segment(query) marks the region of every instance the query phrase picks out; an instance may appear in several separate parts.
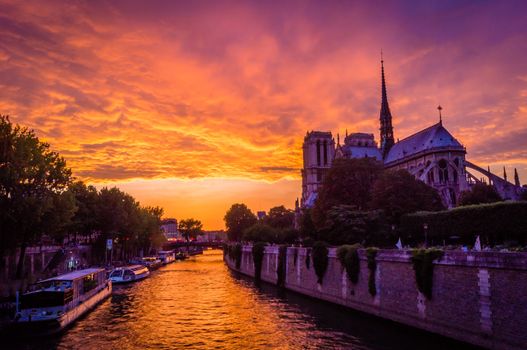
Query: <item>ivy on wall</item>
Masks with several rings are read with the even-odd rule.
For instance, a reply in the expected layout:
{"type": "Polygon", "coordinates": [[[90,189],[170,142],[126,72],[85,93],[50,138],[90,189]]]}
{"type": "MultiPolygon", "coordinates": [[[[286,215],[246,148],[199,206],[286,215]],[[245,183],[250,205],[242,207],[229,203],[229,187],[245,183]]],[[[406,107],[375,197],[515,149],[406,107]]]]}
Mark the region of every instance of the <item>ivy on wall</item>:
{"type": "Polygon", "coordinates": [[[369,270],[368,289],[369,293],[373,296],[375,296],[377,291],[376,290],[375,275],[377,267],[376,257],[378,250],[377,248],[367,248],[366,251],[367,261],[367,265],[369,270]]]}
{"type": "Polygon", "coordinates": [[[358,253],[358,249],[361,247],[358,243],[353,245],[343,245],[336,250],[337,257],[340,262],[342,266],[346,271],[348,277],[353,284],[356,284],[358,281],[360,270],[360,261],[358,253]]]}
{"type": "Polygon", "coordinates": [[[317,283],[322,284],[324,276],[328,266],[328,252],[327,243],[319,241],[313,245],[312,252],[313,263],[316,275],[318,276],[317,283]]]}
{"type": "Polygon", "coordinates": [[[261,271],[263,259],[266,243],[262,242],[258,242],[253,245],[252,250],[253,261],[255,270],[255,279],[257,282],[261,280],[261,271]]]}
{"type": "Polygon", "coordinates": [[[433,272],[434,266],[433,261],[439,259],[443,256],[444,252],[439,249],[429,248],[431,249],[416,249],[412,250],[412,255],[411,259],[415,273],[416,282],[418,290],[430,300],[432,298],[433,276],[433,272]]]}
{"type": "Polygon", "coordinates": [[[285,285],[285,280],[287,252],[287,246],[285,245],[280,245],[279,247],[278,256],[277,277],[277,286],[282,287],[285,285]]]}
{"type": "Polygon", "coordinates": [[[227,246],[227,254],[230,259],[235,261],[236,270],[237,269],[239,269],[241,265],[242,251],[242,245],[239,243],[235,243],[237,244],[227,246]]]}
{"type": "Polygon", "coordinates": [[[307,248],[306,251],[306,256],[305,260],[306,268],[307,269],[309,270],[310,268],[311,256],[310,257],[311,253],[311,249],[307,248]]]}

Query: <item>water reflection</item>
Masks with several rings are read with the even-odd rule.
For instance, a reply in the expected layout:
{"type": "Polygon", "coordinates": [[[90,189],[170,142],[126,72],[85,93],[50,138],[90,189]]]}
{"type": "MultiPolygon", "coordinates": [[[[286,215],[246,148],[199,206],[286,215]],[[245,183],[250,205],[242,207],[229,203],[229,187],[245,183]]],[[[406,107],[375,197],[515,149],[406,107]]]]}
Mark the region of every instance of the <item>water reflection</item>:
{"type": "Polygon", "coordinates": [[[150,278],[135,284],[115,287],[112,297],[60,336],[54,338],[25,340],[12,343],[13,348],[22,349],[180,349],[316,349],[325,348],[368,349],[444,349],[461,346],[448,340],[386,322],[330,304],[317,301],[292,293],[281,291],[268,284],[254,285],[253,281],[228,270],[222,261],[222,253],[218,251],[207,251],[204,255],[187,261],[171,264],[153,273],[150,278]]]}

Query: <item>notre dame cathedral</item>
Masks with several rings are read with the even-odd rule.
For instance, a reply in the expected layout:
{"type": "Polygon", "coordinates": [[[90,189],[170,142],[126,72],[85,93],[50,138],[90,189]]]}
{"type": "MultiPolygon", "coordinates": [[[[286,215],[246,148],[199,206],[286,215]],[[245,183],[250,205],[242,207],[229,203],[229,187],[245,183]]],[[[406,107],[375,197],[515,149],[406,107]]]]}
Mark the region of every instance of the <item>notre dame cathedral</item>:
{"type": "Polygon", "coordinates": [[[445,206],[449,208],[456,206],[461,192],[468,189],[477,182],[485,181],[494,186],[503,199],[518,199],[522,190],[516,169],[514,183],[508,182],[505,171],[502,178],[470,162],[466,158],[467,150],[443,125],[441,115],[441,107],[439,106],[439,122],[424,129],[395,143],[392,122],[392,117],[388,102],[384,68],[384,63],[381,59],[381,95],[380,122],[380,146],[376,142],[373,134],[367,133],[353,133],[346,135],[342,146],[338,134],[336,143],[331,132],[315,131],[307,132],[303,145],[302,194],[301,207],[312,207],[316,198],[318,189],[322,184],[325,175],[331,166],[333,160],[337,158],[348,158],[371,157],[383,162],[385,169],[405,169],[417,178],[437,190],[445,206]],[[471,173],[469,169],[482,174],[485,178],[479,178],[471,173]]]}

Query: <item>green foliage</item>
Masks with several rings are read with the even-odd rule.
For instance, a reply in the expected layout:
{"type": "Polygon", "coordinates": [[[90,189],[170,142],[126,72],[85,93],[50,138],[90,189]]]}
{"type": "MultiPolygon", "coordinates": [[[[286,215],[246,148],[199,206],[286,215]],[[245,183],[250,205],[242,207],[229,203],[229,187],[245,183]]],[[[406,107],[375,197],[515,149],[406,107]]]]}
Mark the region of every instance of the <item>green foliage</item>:
{"type": "Polygon", "coordinates": [[[248,207],[244,204],[233,204],[224,216],[224,220],[226,224],[228,237],[229,241],[240,241],[245,230],[253,225],[257,222],[257,218],[248,207]]]}
{"type": "Polygon", "coordinates": [[[482,183],[477,183],[469,190],[463,191],[460,196],[459,203],[461,206],[478,204],[498,202],[502,200],[499,194],[493,186],[482,183]]]}
{"type": "Polygon", "coordinates": [[[246,241],[258,242],[259,241],[278,244],[288,243],[290,244],[295,242],[298,238],[298,232],[292,228],[278,229],[270,226],[264,223],[258,222],[257,223],[246,229],[243,234],[243,240],[246,241]]]}
{"type": "Polygon", "coordinates": [[[265,251],[266,243],[262,242],[258,242],[253,245],[252,250],[253,261],[255,270],[255,280],[260,282],[261,278],[261,271],[264,253],[265,251]]]}
{"type": "Polygon", "coordinates": [[[449,242],[453,236],[458,237],[457,243],[470,245],[474,244],[477,235],[480,235],[482,243],[492,246],[509,241],[515,242],[520,245],[527,245],[527,202],[501,202],[460,207],[449,210],[437,212],[420,212],[403,216],[401,220],[401,237],[406,244],[417,244],[424,241],[424,232],[423,225],[427,224],[428,241],[432,244],[443,244],[443,241],[449,242]]]}
{"type": "Polygon", "coordinates": [[[280,246],[279,247],[278,262],[277,271],[277,284],[278,286],[283,287],[285,284],[287,256],[287,246],[283,245],[282,245],[280,246]]]}
{"type": "Polygon", "coordinates": [[[325,241],[331,244],[337,245],[353,243],[360,243],[364,245],[387,245],[389,241],[388,228],[382,211],[356,211],[354,206],[341,205],[332,208],[327,213],[326,227],[320,232],[325,241]]]}
{"type": "Polygon", "coordinates": [[[235,263],[236,269],[240,269],[241,264],[242,252],[242,245],[239,243],[234,243],[236,244],[232,244],[228,245],[227,254],[230,259],[235,261],[235,263]]]}
{"type": "Polygon", "coordinates": [[[323,184],[318,193],[318,197],[312,210],[312,218],[315,225],[318,229],[325,227],[326,223],[326,213],[333,207],[341,205],[353,205],[358,211],[367,210],[371,199],[371,191],[374,183],[383,170],[382,163],[370,158],[355,158],[351,159],[336,159],[332,164],[332,166],[326,175],[323,184]]]}
{"type": "Polygon", "coordinates": [[[311,213],[312,213],[312,209],[303,208],[302,210],[299,222],[300,226],[300,236],[305,239],[309,238],[313,239],[316,235],[317,231],[313,221],[311,213]]]}
{"type": "Polygon", "coordinates": [[[353,245],[346,245],[340,246],[337,250],[337,257],[341,264],[343,268],[345,268],[348,277],[352,283],[357,284],[360,271],[360,261],[358,253],[358,249],[359,249],[361,245],[355,244],[353,245]]]}
{"type": "Polygon", "coordinates": [[[14,249],[17,245],[21,248],[16,272],[17,278],[22,277],[23,265],[25,258],[25,250],[28,245],[35,242],[39,242],[46,229],[50,227],[48,223],[62,221],[63,225],[69,224],[68,220],[72,217],[69,199],[61,196],[66,190],[71,181],[71,170],[67,168],[65,160],[57,153],[50,150],[49,144],[40,141],[32,130],[12,124],[7,116],[0,115],[0,260],[2,260],[6,251],[14,249]],[[54,214],[61,218],[53,218],[54,214]],[[58,211],[55,205],[59,205],[58,211]]]}
{"type": "Polygon", "coordinates": [[[398,224],[402,215],[419,211],[436,211],[444,209],[444,207],[437,191],[416,178],[405,170],[401,170],[392,171],[386,171],[378,178],[373,187],[370,208],[383,210],[389,222],[393,224],[398,224]]]}
{"type": "Polygon", "coordinates": [[[315,272],[318,278],[316,283],[322,284],[324,276],[328,266],[328,248],[325,242],[318,241],[313,245],[312,252],[312,256],[315,272]]]}
{"type": "Polygon", "coordinates": [[[268,213],[264,219],[264,222],[271,227],[278,229],[285,229],[292,228],[294,223],[294,213],[291,209],[286,209],[282,204],[281,206],[277,206],[270,209],[268,213]]]}
{"type": "Polygon", "coordinates": [[[433,261],[439,259],[443,256],[444,252],[438,249],[413,249],[412,252],[412,258],[413,268],[415,272],[416,283],[419,291],[425,295],[428,299],[432,298],[433,269],[433,261]]]}
{"type": "Polygon", "coordinates": [[[179,222],[178,227],[178,228],[182,235],[186,240],[187,242],[191,239],[195,239],[198,235],[202,235],[203,233],[203,226],[201,222],[201,221],[191,218],[189,219],[184,219],[179,222]]]}
{"type": "Polygon", "coordinates": [[[366,250],[367,262],[367,266],[369,270],[368,289],[369,293],[373,296],[375,296],[377,292],[376,290],[376,286],[375,277],[377,266],[376,257],[378,250],[377,248],[367,248],[366,250]]]}
{"type": "Polygon", "coordinates": [[[305,261],[306,269],[308,270],[310,269],[311,255],[311,249],[313,248],[307,248],[306,251],[305,261]]]}

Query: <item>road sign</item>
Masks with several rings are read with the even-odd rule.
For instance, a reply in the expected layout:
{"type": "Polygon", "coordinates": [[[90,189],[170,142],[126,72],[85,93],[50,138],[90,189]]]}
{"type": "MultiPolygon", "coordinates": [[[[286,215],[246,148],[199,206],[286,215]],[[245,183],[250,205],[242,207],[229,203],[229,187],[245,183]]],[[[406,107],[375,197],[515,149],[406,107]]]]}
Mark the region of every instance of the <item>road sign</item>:
{"type": "Polygon", "coordinates": [[[112,250],[113,243],[112,239],[108,239],[106,245],[107,250],[112,250]]]}

